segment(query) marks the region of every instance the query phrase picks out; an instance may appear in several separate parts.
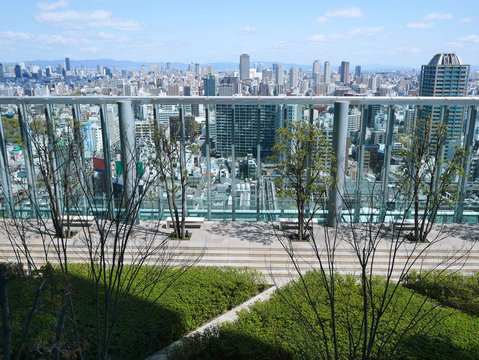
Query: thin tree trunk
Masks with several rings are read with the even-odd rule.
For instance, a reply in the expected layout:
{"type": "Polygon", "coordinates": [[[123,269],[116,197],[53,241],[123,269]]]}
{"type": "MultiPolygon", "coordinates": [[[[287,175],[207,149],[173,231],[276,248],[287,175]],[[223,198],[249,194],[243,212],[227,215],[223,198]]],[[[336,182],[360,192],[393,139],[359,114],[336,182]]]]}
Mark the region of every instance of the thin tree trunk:
{"type": "Polygon", "coordinates": [[[10,360],[11,344],[11,333],[10,318],[8,296],[8,278],[6,273],[7,269],[5,264],[0,264],[0,301],[2,309],[2,319],[3,341],[3,360],[10,360]]]}

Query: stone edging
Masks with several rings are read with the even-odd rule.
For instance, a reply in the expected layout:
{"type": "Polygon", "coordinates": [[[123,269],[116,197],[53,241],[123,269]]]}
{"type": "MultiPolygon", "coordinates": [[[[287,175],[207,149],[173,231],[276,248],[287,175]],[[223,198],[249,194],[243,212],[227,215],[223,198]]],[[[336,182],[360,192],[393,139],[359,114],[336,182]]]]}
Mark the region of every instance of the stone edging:
{"type": "MultiPolygon", "coordinates": [[[[269,299],[273,293],[278,287],[275,285],[243,303],[224,314],[216,318],[204,325],[185,336],[187,338],[199,333],[203,333],[207,329],[221,324],[225,322],[232,322],[237,320],[238,316],[238,312],[249,307],[258,301],[265,301],[269,299]]],[[[173,347],[181,344],[183,339],[179,339],[156,353],[147,357],[145,360],[166,360],[173,347]]]]}

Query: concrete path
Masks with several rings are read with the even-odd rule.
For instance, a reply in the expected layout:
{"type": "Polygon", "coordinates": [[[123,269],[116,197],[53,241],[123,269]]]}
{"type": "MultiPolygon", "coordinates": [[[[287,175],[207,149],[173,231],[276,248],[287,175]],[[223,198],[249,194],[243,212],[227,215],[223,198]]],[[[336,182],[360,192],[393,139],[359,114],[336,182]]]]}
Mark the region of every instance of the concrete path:
{"type": "MultiPolygon", "coordinates": [[[[321,266],[319,261],[327,261],[326,244],[335,242],[335,268],[342,273],[356,273],[360,270],[357,255],[354,251],[354,245],[363,242],[367,239],[379,239],[374,260],[373,271],[378,274],[386,274],[392,267],[390,255],[396,244],[397,233],[386,229],[379,229],[374,225],[363,224],[358,228],[352,228],[350,224],[345,224],[337,229],[332,229],[316,226],[314,233],[315,242],[290,242],[285,234],[277,229],[277,225],[261,222],[206,222],[199,228],[189,229],[193,234],[190,241],[180,241],[166,240],[171,231],[163,224],[159,227],[153,222],[143,221],[133,231],[127,246],[126,261],[131,262],[146,251],[148,246],[158,246],[159,251],[146,262],[153,265],[158,263],[174,265],[186,262],[204,266],[232,266],[253,268],[264,274],[270,283],[284,283],[297,276],[297,271],[289,255],[293,255],[298,268],[304,271],[321,266]]],[[[402,243],[396,250],[393,278],[399,276],[401,270],[417,257],[412,268],[416,270],[447,267],[466,272],[479,271],[479,225],[436,225],[429,237],[433,244],[402,243]]],[[[34,224],[24,223],[23,227],[25,243],[30,250],[31,257],[39,266],[47,261],[57,263],[57,254],[55,248],[58,244],[58,240],[35,228],[34,224]]],[[[67,252],[70,262],[86,262],[90,258],[87,249],[88,240],[92,240],[94,245],[98,243],[98,232],[94,225],[87,229],[80,228],[78,234],[72,239],[67,240],[67,252]]],[[[16,258],[9,241],[19,241],[18,231],[8,224],[8,220],[0,220],[0,261],[15,261],[16,258]]],[[[16,250],[19,257],[26,262],[20,245],[16,250]]]]}

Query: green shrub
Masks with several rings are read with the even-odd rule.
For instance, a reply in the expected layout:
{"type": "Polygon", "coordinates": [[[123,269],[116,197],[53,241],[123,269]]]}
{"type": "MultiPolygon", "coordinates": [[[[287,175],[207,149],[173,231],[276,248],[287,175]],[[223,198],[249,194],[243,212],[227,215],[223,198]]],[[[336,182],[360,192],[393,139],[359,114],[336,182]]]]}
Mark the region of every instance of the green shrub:
{"type": "MultiPolygon", "coordinates": [[[[210,319],[240,304],[268,287],[256,272],[244,269],[212,267],[192,267],[164,292],[168,279],[163,279],[155,284],[150,295],[146,299],[146,292],[125,294],[125,301],[111,341],[110,352],[113,359],[138,359],[157,351],[205,323],[210,319]],[[158,297],[158,301],[151,302],[158,297]]],[[[69,266],[72,297],[77,316],[78,327],[80,335],[84,334],[84,345],[87,349],[87,358],[95,358],[96,330],[95,294],[91,282],[88,277],[88,265],[75,264],[69,266]]],[[[49,345],[54,337],[56,326],[56,313],[61,301],[61,272],[51,269],[46,269],[52,273],[44,287],[41,300],[42,308],[36,313],[29,333],[23,358],[34,358],[34,347],[49,345]]],[[[9,293],[12,318],[13,342],[13,350],[17,347],[22,326],[31,308],[40,277],[25,278],[17,277],[11,279],[9,285],[9,293]]],[[[135,280],[136,283],[146,282],[149,272],[144,267],[135,280]]],[[[100,291],[100,303],[104,298],[104,292],[100,291]]],[[[103,315],[103,305],[99,309],[103,315]]],[[[126,267],[124,274],[129,274],[126,267]]]]}
{"type": "Polygon", "coordinates": [[[479,316],[479,272],[467,275],[462,274],[455,272],[445,272],[437,271],[432,273],[422,274],[412,271],[404,281],[403,285],[420,293],[438,301],[443,305],[454,308],[471,315],[479,316]]]}
{"type": "MultiPolygon", "coordinates": [[[[325,357],[324,343],[318,337],[321,332],[314,313],[305,298],[300,283],[291,283],[282,289],[283,295],[277,292],[266,302],[257,303],[248,311],[241,312],[237,321],[233,323],[227,323],[212,331],[188,340],[185,345],[175,351],[175,359],[230,359],[234,360],[249,359],[321,359],[325,357]],[[303,317],[309,321],[311,328],[307,327],[293,308],[300,309],[303,317]]],[[[400,286],[389,309],[384,316],[377,333],[392,332],[392,337],[386,341],[378,340],[372,353],[375,359],[379,345],[383,344],[386,350],[380,358],[391,353],[392,348],[400,339],[401,331],[406,328],[415,317],[417,311],[424,315],[419,325],[403,338],[396,359],[458,359],[479,359],[479,319],[473,317],[453,309],[437,307],[420,294],[415,294],[411,299],[412,290],[400,286]],[[423,326],[427,326],[427,331],[419,331],[423,326]],[[408,311],[400,312],[405,306],[408,311]]],[[[341,359],[348,359],[349,336],[348,327],[352,330],[352,335],[359,339],[361,308],[362,304],[361,289],[355,278],[351,276],[337,276],[338,283],[336,298],[338,345],[341,359]]],[[[325,332],[331,337],[331,316],[325,290],[315,273],[308,273],[305,277],[311,296],[326,327],[325,332]]],[[[379,277],[374,278],[376,293],[383,289],[384,280],[379,277]]]]}

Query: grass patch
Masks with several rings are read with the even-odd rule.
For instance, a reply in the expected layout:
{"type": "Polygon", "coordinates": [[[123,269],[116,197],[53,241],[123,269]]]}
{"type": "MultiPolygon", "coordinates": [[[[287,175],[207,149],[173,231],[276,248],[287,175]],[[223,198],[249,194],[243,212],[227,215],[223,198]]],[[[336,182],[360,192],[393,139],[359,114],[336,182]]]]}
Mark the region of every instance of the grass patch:
{"type": "MultiPolygon", "coordinates": [[[[124,306],[113,336],[110,351],[111,359],[140,359],[162,348],[200,326],[212,318],[240,304],[265,289],[267,285],[260,279],[258,273],[244,269],[209,267],[194,267],[189,270],[164,292],[168,279],[162,280],[155,284],[148,298],[145,293],[125,294],[124,306]],[[151,301],[159,297],[155,304],[151,301]]],[[[71,287],[78,328],[83,338],[83,345],[87,350],[87,358],[96,358],[94,351],[96,342],[95,334],[96,324],[95,300],[91,280],[87,279],[87,265],[70,265],[71,279],[71,287]]],[[[41,301],[42,307],[35,315],[27,340],[23,358],[28,359],[35,357],[34,349],[38,345],[42,346],[51,343],[51,335],[55,333],[56,321],[55,311],[59,308],[61,297],[56,287],[60,282],[61,275],[57,270],[53,270],[56,275],[44,288],[41,301]]],[[[13,349],[17,348],[20,332],[33,302],[35,292],[38,285],[38,279],[25,279],[12,276],[9,285],[9,293],[13,332],[12,337],[13,349]]],[[[144,276],[151,276],[140,273],[137,282],[145,281],[144,276]]],[[[103,291],[99,299],[105,298],[103,291]]],[[[67,336],[71,329],[66,332],[67,336]]]]}
{"type": "MultiPolygon", "coordinates": [[[[313,326],[308,329],[291,305],[277,292],[268,301],[255,304],[250,312],[241,312],[236,323],[227,323],[202,335],[189,340],[186,345],[176,351],[173,358],[178,359],[318,359],[326,358],[324,344],[319,339],[321,330],[300,286],[296,283],[288,285],[282,290],[285,295],[313,326]]],[[[425,331],[413,331],[404,338],[396,358],[414,360],[418,359],[450,360],[479,359],[479,319],[454,309],[440,307],[435,309],[433,302],[427,301],[424,310],[433,309],[430,315],[425,316],[420,324],[424,325],[436,314],[442,320],[425,331]]],[[[348,359],[349,339],[346,324],[350,322],[355,338],[359,338],[361,314],[361,292],[356,279],[351,276],[338,276],[337,303],[338,345],[341,359],[348,359]]],[[[385,315],[379,329],[379,334],[393,332],[390,340],[377,343],[383,345],[386,351],[379,356],[380,360],[387,357],[398,338],[401,330],[405,328],[413,317],[414,312],[419,309],[423,300],[427,300],[423,295],[415,294],[410,301],[413,290],[400,286],[392,306],[385,315]],[[407,311],[401,316],[401,311],[407,304],[407,311]],[[399,319],[397,328],[393,328],[394,322],[399,319]]],[[[331,336],[331,320],[326,293],[316,274],[311,272],[305,276],[312,297],[326,326],[326,335],[331,336]]],[[[384,284],[378,276],[376,285],[380,290],[384,284]]],[[[373,350],[373,358],[377,359],[378,349],[377,344],[373,350]]],[[[361,358],[361,353],[353,358],[361,358]]]]}
{"type": "Polygon", "coordinates": [[[445,306],[454,308],[471,315],[479,316],[479,271],[468,275],[454,272],[437,271],[423,276],[419,273],[415,272],[411,272],[405,280],[403,284],[407,287],[436,300],[445,306]]]}

